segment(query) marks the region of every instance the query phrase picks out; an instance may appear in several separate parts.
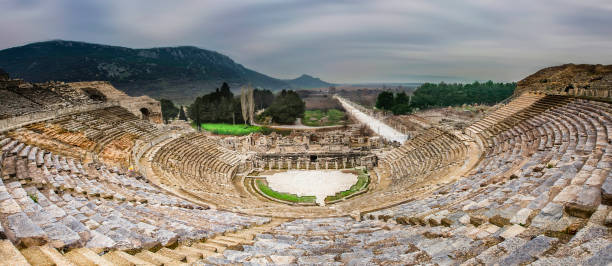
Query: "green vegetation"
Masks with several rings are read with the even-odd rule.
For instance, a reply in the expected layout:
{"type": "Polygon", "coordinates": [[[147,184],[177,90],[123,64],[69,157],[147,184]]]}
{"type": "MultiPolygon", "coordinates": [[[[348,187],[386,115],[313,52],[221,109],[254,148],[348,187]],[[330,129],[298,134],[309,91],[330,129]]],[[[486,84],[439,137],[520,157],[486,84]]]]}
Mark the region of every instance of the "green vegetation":
{"type": "Polygon", "coordinates": [[[237,136],[250,134],[250,133],[262,131],[262,127],[256,126],[252,126],[240,124],[234,125],[230,124],[212,123],[202,123],[201,128],[207,131],[209,131],[215,134],[224,135],[237,135],[237,136]]]}
{"type": "Polygon", "coordinates": [[[511,96],[516,87],[516,83],[496,83],[489,81],[484,83],[476,82],[469,84],[461,84],[457,83],[449,84],[443,82],[438,84],[426,83],[420,86],[413,94],[410,99],[404,92],[395,94],[391,92],[381,92],[378,96],[376,106],[379,109],[391,111],[395,114],[404,114],[412,112],[413,110],[452,106],[457,106],[465,104],[494,104],[503,100],[511,96]]]}
{"type": "MultiPolygon", "coordinates": [[[[196,125],[204,123],[221,123],[242,124],[244,123],[241,106],[240,98],[233,95],[228,84],[224,82],[221,87],[216,89],[216,91],[196,98],[194,102],[187,108],[188,117],[194,121],[196,125]]],[[[254,92],[254,97],[255,109],[266,108],[272,101],[269,96],[273,96],[272,92],[268,90],[255,89],[254,92]]]]}
{"type": "Polygon", "coordinates": [[[38,200],[37,195],[29,194],[28,195],[33,202],[38,203],[38,200]]]}
{"type": "Polygon", "coordinates": [[[228,84],[224,82],[221,87],[221,89],[217,88],[215,92],[204,95],[196,98],[194,102],[188,107],[188,116],[198,125],[202,123],[243,123],[240,106],[240,101],[234,98],[234,96],[228,84]]]}
{"type": "Polygon", "coordinates": [[[257,186],[262,193],[273,198],[285,201],[300,203],[314,203],[317,197],[313,196],[302,196],[300,197],[294,194],[291,194],[279,192],[275,191],[270,188],[260,180],[256,180],[256,182],[257,186]]]}
{"type": "Polygon", "coordinates": [[[179,112],[179,108],[177,108],[171,100],[165,99],[160,99],[161,108],[163,120],[167,124],[170,119],[174,119],[178,114],[179,112]]]}
{"type": "Polygon", "coordinates": [[[281,124],[293,124],[298,117],[303,117],[305,109],[305,104],[300,97],[295,91],[289,90],[282,90],[280,94],[276,97],[269,107],[259,116],[259,120],[265,120],[265,117],[270,117],[272,121],[281,124]]]}
{"type": "Polygon", "coordinates": [[[334,196],[328,196],[325,198],[325,202],[329,202],[341,199],[351,195],[364,189],[369,185],[370,179],[369,181],[369,176],[365,170],[358,170],[358,181],[347,190],[336,193],[334,196]]]}
{"type": "Polygon", "coordinates": [[[327,126],[338,125],[342,121],[346,119],[345,112],[335,109],[330,109],[326,112],[323,110],[306,110],[304,114],[304,118],[302,122],[304,125],[311,126],[327,126]]]}

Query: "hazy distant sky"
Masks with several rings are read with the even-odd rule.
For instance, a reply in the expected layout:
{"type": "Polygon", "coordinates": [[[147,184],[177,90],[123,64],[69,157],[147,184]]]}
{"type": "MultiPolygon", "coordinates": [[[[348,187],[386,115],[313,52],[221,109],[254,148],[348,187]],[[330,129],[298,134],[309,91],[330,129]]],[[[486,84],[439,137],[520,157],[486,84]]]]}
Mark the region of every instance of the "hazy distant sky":
{"type": "Polygon", "coordinates": [[[140,48],[163,46],[192,45],[226,54],[239,63],[262,73],[280,78],[292,78],[305,73],[333,82],[389,82],[477,80],[492,79],[502,81],[518,80],[542,67],[570,62],[612,64],[612,0],[472,0],[468,1],[448,0],[396,0],[333,1],[327,0],[303,1],[282,0],[270,1],[221,0],[217,1],[117,0],[0,0],[0,49],[51,39],[73,40],[140,48]]]}

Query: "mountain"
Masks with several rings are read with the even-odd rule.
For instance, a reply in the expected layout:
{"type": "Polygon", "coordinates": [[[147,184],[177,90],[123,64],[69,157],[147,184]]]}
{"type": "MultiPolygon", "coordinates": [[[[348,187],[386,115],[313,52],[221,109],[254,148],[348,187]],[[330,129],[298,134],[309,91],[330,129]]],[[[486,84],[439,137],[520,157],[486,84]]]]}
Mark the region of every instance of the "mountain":
{"type": "Polygon", "coordinates": [[[79,81],[104,80],[109,81],[116,87],[132,96],[147,95],[156,98],[168,98],[182,104],[190,103],[195,97],[211,91],[220,86],[225,81],[236,91],[242,85],[250,83],[254,86],[275,90],[295,87],[289,82],[271,77],[249,69],[235,62],[229,57],[219,53],[190,46],[152,48],[148,49],[137,49],[72,41],[55,40],[30,44],[0,51],[0,67],[16,78],[22,78],[31,82],[42,82],[51,80],[68,82],[79,81]]]}
{"type": "Polygon", "coordinates": [[[313,77],[309,75],[303,74],[303,75],[295,79],[287,80],[283,80],[288,83],[294,88],[320,88],[325,87],[334,86],[334,84],[323,81],[321,79],[313,77]]]}

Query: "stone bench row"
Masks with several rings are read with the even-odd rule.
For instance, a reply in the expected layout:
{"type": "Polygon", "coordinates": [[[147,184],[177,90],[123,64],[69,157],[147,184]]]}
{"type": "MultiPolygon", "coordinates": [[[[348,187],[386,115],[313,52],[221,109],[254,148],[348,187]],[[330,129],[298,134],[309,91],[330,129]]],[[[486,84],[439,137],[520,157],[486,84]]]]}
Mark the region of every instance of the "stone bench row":
{"type": "MultiPolygon", "coordinates": [[[[81,246],[130,249],[166,245],[177,239],[189,239],[196,240],[228,230],[232,230],[255,223],[267,222],[268,218],[247,217],[225,212],[206,210],[185,201],[166,194],[146,183],[126,176],[102,165],[90,165],[86,167],[76,160],[46,153],[41,149],[24,145],[13,140],[0,137],[2,148],[2,157],[16,157],[18,162],[26,163],[29,167],[24,174],[31,178],[9,182],[6,187],[0,186],[5,192],[0,200],[0,221],[11,240],[18,246],[38,245],[48,241],[58,248],[69,248],[81,246]],[[33,149],[43,152],[43,163],[38,166],[36,160],[28,160],[33,149]]],[[[6,169],[3,163],[0,168],[6,169]]],[[[34,159],[38,156],[30,156],[34,159]]]]}
{"type": "Polygon", "coordinates": [[[285,223],[268,231],[256,235],[252,245],[244,245],[242,251],[226,250],[223,258],[213,258],[207,260],[214,264],[251,263],[338,265],[396,264],[481,265],[522,265],[531,263],[549,265],[567,265],[564,261],[573,264],[598,265],[610,261],[607,252],[612,251],[612,242],[605,238],[606,230],[597,225],[588,226],[578,231],[575,237],[568,242],[536,232],[530,232],[517,226],[509,226],[499,227],[490,223],[477,224],[469,221],[448,226],[428,226],[403,224],[399,225],[394,221],[357,221],[347,218],[324,218],[320,219],[299,219],[285,223]],[[588,236],[600,237],[594,239],[588,236]]]}

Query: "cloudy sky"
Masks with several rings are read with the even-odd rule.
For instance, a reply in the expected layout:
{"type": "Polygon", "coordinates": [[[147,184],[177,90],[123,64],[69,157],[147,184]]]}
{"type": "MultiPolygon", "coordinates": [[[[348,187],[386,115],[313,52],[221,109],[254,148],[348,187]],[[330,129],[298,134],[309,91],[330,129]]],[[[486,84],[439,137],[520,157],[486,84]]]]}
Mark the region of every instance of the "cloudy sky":
{"type": "Polygon", "coordinates": [[[342,83],[371,82],[465,81],[482,80],[516,81],[543,67],[571,62],[612,64],[612,0],[439,0],[345,0],[341,1],[321,0],[296,1],[292,0],[222,0],[214,1],[192,0],[102,0],[96,1],[74,0],[0,0],[0,50],[33,42],[55,39],[73,40],[140,48],[163,46],[192,45],[223,53],[249,68],[279,78],[291,78],[307,73],[329,81],[342,83]]]}

